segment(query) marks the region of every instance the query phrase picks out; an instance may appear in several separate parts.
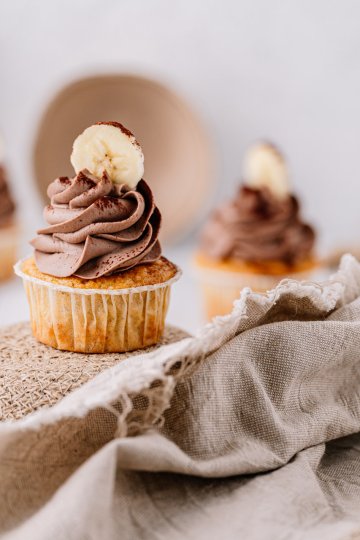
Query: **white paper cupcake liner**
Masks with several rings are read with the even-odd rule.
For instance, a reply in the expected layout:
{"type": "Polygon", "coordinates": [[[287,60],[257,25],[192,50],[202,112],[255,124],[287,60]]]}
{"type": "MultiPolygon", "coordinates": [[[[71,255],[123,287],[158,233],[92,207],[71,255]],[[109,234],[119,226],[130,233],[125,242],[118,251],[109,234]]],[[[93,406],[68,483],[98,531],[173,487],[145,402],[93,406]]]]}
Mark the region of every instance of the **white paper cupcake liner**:
{"type": "Polygon", "coordinates": [[[13,266],[17,258],[17,254],[19,243],[20,229],[16,224],[14,225],[9,225],[4,227],[0,227],[0,281],[10,278],[13,274],[13,266]]]}
{"type": "Polygon", "coordinates": [[[314,270],[310,270],[298,272],[294,272],[284,275],[270,275],[246,272],[241,272],[227,271],[210,268],[206,268],[196,265],[196,272],[202,292],[206,317],[210,320],[217,315],[225,315],[232,311],[234,301],[239,298],[241,290],[248,286],[255,292],[264,293],[273,289],[283,279],[289,278],[301,281],[311,279],[314,275],[314,270]]]}
{"type": "Polygon", "coordinates": [[[34,336],[41,342],[61,350],[90,353],[123,352],[145,347],[157,343],[163,334],[169,301],[171,285],[181,276],[179,268],[171,279],[162,283],[125,289],[108,290],[104,289],[82,289],[59,285],[30,276],[21,270],[24,260],[17,262],[14,268],[16,274],[22,278],[29,303],[32,328],[34,336]]]}

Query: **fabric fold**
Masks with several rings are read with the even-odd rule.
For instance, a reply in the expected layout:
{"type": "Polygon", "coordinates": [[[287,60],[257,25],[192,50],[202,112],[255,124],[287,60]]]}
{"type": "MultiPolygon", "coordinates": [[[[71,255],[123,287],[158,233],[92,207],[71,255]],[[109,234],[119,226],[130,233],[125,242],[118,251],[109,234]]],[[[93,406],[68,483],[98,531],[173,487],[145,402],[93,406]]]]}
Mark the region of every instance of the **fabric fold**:
{"type": "Polygon", "coordinates": [[[147,538],[174,540],[185,538],[216,540],[220,538],[293,538],[345,540],[360,529],[360,357],[360,264],[349,255],[343,259],[340,271],[325,283],[310,283],[285,280],[266,296],[244,289],[231,315],[215,319],[195,336],[128,359],[103,372],[50,409],[43,409],[15,423],[0,425],[0,498],[0,524],[11,540],[36,534],[36,538],[75,539],[75,531],[85,538],[104,533],[111,539],[120,533],[124,539],[147,538]],[[104,504],[97,506],[99,497],[104,504]]]}

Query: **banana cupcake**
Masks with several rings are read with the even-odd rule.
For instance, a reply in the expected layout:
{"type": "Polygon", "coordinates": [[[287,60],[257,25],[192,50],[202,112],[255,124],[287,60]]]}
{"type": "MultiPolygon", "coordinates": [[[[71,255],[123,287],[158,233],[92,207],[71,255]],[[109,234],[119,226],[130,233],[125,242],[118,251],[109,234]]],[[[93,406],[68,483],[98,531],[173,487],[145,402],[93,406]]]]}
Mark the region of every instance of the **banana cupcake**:
{"type": "Polygon", "coordinates": [[[16,260],[18,247],[18,242],[19,232],[15,212],[15,205],[8,185],[6,172],[1,155],[0,156],[0,281],[10,278],[13,274],[13,266],[16,260]]]}
{"type": "Polygon", "coordinates": [[[238,298],[241,290],[245,287],[249,287],[258,292],[264,292],[273,288],[283,278],[308,279],[318,266],[314,255],[315,233],[313,227],[302,221],[298,199],[290,191],[287,168],[283,157],[274,145],[267,143],[259,143],[249,149],[244,161],[244,181],[233,199],[216,210],[211,216],[204,228],[195,262],[203,293],[207,318],[228,313],[232,310],[233,301],[238,298]]]}
{"type": "Polygon", "coordinates": [[[50,203],[43,212],[48,225],[40,230],[31,244],[35,249],[34,256],[19,262],[14,270],[22,277],[29,302],[33,334],[41,342],[59,349],[86,353],[121,352],[142,348],[157,343],[162,336],[172,283],[178,279],[180,272],[176,266],[162,256],[158,237],[161,224],[161,215],[155,204],[151,188],[143,179],[144,159],[141,147],[131,132],[117,122],[101,122],[86,129],[74,142],[71,161],[77,175],[73,178],[59,177],[49,185],[48,192],[50,203]]]}

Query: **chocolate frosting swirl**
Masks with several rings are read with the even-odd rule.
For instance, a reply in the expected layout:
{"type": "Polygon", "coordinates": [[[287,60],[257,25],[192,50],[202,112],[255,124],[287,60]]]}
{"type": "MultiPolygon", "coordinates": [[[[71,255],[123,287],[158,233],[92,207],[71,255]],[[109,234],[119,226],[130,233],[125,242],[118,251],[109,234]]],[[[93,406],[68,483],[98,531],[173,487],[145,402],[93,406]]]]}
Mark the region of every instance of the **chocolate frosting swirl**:
{"type": "Polygon", "coordinates": [[[233,200],[225,204],[214,212],[204,230],[201,241],[201,246],[204,252],[212,258],[219,260],[232,259],[252,262],[281,261],[287,264],[294,264],[309,257],[314,246],[315,234],[312,227],[302,222],[299,213],[299,203],[295,196],[289,196],[284,199],[280,199],[275,196],[267,189],[253,189],[246,186],[242,186],[233,200]]]}
{"type": "Polygon", "coordinates": [[[14,213],[15,209],[15,205],[11,195],[9,189],[8,185],[6,181],[6,175],[4,167],[0,165],[0,226],[4,226],[10,223],[14,213]]]}
{"type": "Polygon", "coordinates": [[[133,191],[122,185],[114,185],[105,173],[100,180],[84,170],[74,178],[60,177],[50,184],[47,192],[51,202],[44,210],[44,216],[49,226],[38,231],[38,235],[31,243],[35,250],[35,260],[40,271],[56,277],[68,277],[72,275],[85,279],[90,279],[115,274],[140,264],[152,262],[162,256],[158,237],[161,221],[161,215],[154,203],[152,191],[145,181],[141,180],[133,191]]]}

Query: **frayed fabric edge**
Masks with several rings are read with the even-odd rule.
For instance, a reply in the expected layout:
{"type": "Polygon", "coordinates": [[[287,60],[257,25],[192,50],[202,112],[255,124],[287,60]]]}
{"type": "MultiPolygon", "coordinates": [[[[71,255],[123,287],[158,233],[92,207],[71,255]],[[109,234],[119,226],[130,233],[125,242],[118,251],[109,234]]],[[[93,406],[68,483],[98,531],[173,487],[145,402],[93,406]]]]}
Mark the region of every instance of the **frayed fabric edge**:
{"type": "Polygon", "coordinates": [[[249,300],[256,302],[267,312],[283,295],[290,293],[299,299],[307,296],[318,309],[327,313],[352,301],[360,294],[360,263],[351,255],[344,255],[339,270],[329,280],[322,282],[301,282],[285,279],[274,289],[265,294],[255,293],[248,288],[243,289],[238,300],[235,301],[232,313],[225,316],[217,317],[210,323],[201,328],[195,336],[162,347],[152,352],[132,357],[113,367],[106,370],[50,408],[43,408],[18,421],[6,421],[0,424],[0,435],[12,434],[21,430],[35,430],[46,424],[51,424],[69,417],[84,417],[92,410],[103,407],[117,415],[117,428],[116,435],[121,437],[142,432],[160,422],[165,411],[169,406],[174,389],[178,381],[193,372],[205,358],[238,333],[240,323],[248,317],[247,313],[249,300]],[[137,426],[129,425],[128,419],[133,408],[132,399],[140,394],[147,398],[153,411],[147,410],[137,426]],[[121,408],[120,412],[113,407],[114,403],[120,403],[121,408]]]}

